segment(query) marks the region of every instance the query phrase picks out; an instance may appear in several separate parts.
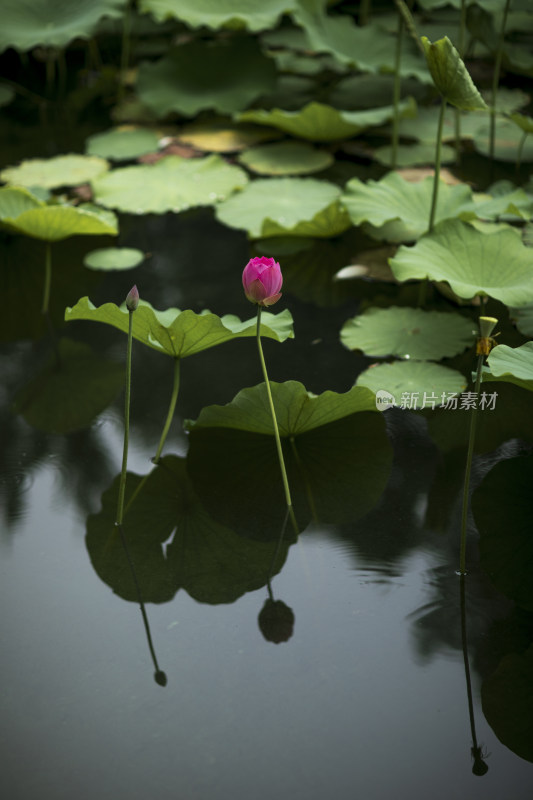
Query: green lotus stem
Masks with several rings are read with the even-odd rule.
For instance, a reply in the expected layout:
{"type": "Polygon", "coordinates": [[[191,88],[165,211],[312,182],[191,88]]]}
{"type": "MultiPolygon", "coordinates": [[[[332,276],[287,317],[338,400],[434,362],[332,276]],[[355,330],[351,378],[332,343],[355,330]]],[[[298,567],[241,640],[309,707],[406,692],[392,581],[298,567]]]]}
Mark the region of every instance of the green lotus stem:
{"type": "Polygon", "coordinates": [[[46,241],[45,252],[45,282],[43,294],[42,313],[44,315],[48,314],[49,306],[51,283],[52,268],[51,263],[51,243],[46,241]]]}
{"type": "Polygon", "coordinates": [[[396,169],[397,163],[397,158],[399,131],[399,106],[401,91],[401,78],[400,71],[404,24],[402,15],[399,13],[395,54],[395,66],[393,98],[394,111],[392,131],[392,139],[391,146],[392,150],[391,157],[391,165],[392,169],[396,169]]]}
{"type": "Polygon", "coordinates": [[[116,524],[121,527],[124,514],[124,504],[126,480],[129,440],[130,399],[131,393],[131,375],[132,337],[133,313],[135,312],[128,308],[129,318],[126,369],[125,404],[125,423],[122,464],[119,487],[116,524]]]}
{"type": "MultiPolygon", "coordinates": [[[[460,25],[459,29],[458,52],[462,60],[464,58],[465,46],[466,18],[466,0],[461,0],[460,25]]],[[[456,156],[456,161],[459,162],[461,153],[460,154],[461,126],[461,114],[460,109],[456,108],[455,111],[455,134],[456,156]]]]}
{"type": "Polygon", "coordinates": [[[174,415],[180,384],[180,358],[175,358],[174,369],[173,388],[168,413],[155,457],[153,459],[153,463],[158,464],[160,459],[161,454],[170,426],[174,415]]]}
{"type": "Polygon", "coordinates": [[[371,9],[371,0],[361,0],[360,5],[359,16],[358,20],[360,26],[364,26],[368,23],[370,19],[371,9]]]}
{"type": "Polygon", "coordinates": [[[122,36],[121,55],[119,88],[118,101],[121,102],[124,95],[124,84],[129,63],[130,57],[130,44],[131,22],[131,6],[129,0],[124,10],[122,36]]]}
{"type": "Polygon", "coordinates": [[[292,510],[292,501],[288,481],[280,438],[276,415],[265,361],[262,348],[260,331],[261,323],[261,305],[257,305],[257,331],[256,335],[260,361],[265,382],[272,419],[276,444],[286,501],[288,508],[292,510]]]}
{"type": "Polygon", "coordinates": [[[496,105],[496,98],[500,75],[506,24],[510,0],[506,0],[503,13],[502,23],[493,74],[490,116],[490,140],[489,145],[490,167],[490,178],[492,181],[494,167],[495,133],[496,105]]]}
{"type": "Polygon", "coordinates": [[[435,165],[433,189],[428,231],[431,232],[433,230],[437,206],[438,194],[440,175],[441,159],[442,137],[444,118],[446,106],[446,99],[442,97],[440,112],[438,122],[435,161],[435,165]]]}

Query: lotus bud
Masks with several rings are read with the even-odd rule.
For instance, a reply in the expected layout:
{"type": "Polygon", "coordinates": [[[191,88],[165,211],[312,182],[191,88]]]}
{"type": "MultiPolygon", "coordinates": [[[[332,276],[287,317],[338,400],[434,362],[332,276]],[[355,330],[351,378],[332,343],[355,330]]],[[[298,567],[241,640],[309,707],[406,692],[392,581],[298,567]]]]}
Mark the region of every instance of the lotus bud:
{"type": "Polygon", "coordinates": [[[244,291],[248,300],[258,305],[265,306],[270,306],[277,302],[281,296],[280,290],[282,286],[283,280],[280,265],[273,258],[261,257],[257,257],[250,260],[243,271],[242,279],[244,291]]]}
{"type": "Polygon", "coordinates": [[[139,293],[135,284],[127,295],[126,300],[126,306],[129,312],[133,312],[137,309],[139,302],[139,293]]]}
{"type": "Polygon", "coordinates": [[[287,641],[292,637],[294,626],[295,616],[291,608],[279,600],[273,600],[269,598],[265,602],[263,607],[258,617],[258,621],[259,627],[265,639],[276,644],[287,641]]]}

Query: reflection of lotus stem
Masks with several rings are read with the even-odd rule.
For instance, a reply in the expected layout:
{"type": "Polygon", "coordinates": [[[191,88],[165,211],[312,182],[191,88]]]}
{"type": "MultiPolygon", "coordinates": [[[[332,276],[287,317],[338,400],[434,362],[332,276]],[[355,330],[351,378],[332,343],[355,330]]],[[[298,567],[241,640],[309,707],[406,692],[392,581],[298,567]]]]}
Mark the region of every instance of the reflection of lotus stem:
{"type": "MultiPolygon", "coordinates": [[[[458,52],[461,59],[464,59],[465,45],[466,15],[466,0],[461,0],[460,26],[459,29],[458,52]]],[[[461,133],[461,114],[460,109],[455,108],[455,133],[456,161],[459,162],[461,155],[460,147],[461,133]]]]}
{"type": "Polygon", "coordinates": [[[282,477],[287,505],[290,508],[292,508],[292,503],[283,454],[279,432],[275,410],[272,397],[271,390],[261,343],[260,326],[261,328],[261,306],[257,305],[257,342],[260,360],[265,382],[267,393],[273,424],[275,438],[278,455],[282,477]]]}
{"type": "Polygon", "coordinates": [[[432,198],[428,231],[432,232],[434,226],[437,204],[440,175],[442,137],[444,118],[446,106],[446,100],[443,96],[442,98],[438,124],[436,146],[435,163],[434,178],[432,198]]]}
{"type": "Polygon", "coordinates": [[[123,452],[122,466],[120,478],[117,512],[117,517],[116,521],[117,525],[122,525],[124,510],[124,503],[129,440],[129,427],[130,405],[131,383],[131,366],[132,344],[132,335],[133,311],[128,309],[129,319],[126,370],[125,403],[125,422],[123,452]]]}
{"type": "Polygon", "coordinates": [[[483,353],[478,355],[476,376],[475,391],[476,402],[471,410],[470,428],[463,493],[461,529],[460,558],[460,564],[459,571],[461,575],[466,574],[466,532],[468,512],[469,489],[475,438],[477,413],[478,407],[478,398],[481,381],[481,376],[484,357],[483,353]]]}
{"type": "Polygon", "coordinates": [[[506,0],[503,13],[501,28],[493,75],[490,116],[490,139],[489,146],[490,168],[490,179],[492,182],[494,167],[495,134],[496,104],[496,100],[503,54],[503,49],[507,16],[510,4],[510,0],[506,0]]]}
{"type": "Polygon", "coordinates": [[[152,461],[156,464],[158,464],[165,441],[174,415],[179,390],[180,382],[180,358],[175,358],[174,369],[174,374],[172,395],[166,420],[156,454],[152,461]]]}
{"type": "Polygon", "coordinates": [[[403,18],[400,13],[398,16],[398,22],[395,57],[395,68],[393,97],[394,111],[392,133],[392,142],[391,165],[392,169],[396,169],[397,163],[397,157],[399,130],[399,106],[401,90],[401,77],[400,72],[403,32],[404,25],[403,18]]]}
{"type": "Polygon", "coordinates": [[[52,267],[51,264],[51,243],[46,241],[45,254],[45,282],[43,294],[42,312],[45,316],[48,313],[50,296],[52,267]]]}
{"type": "Polygon", "coordinates": [[[314,523],[318,524],[319,523],[311,487],[310,484],[307,473],[298,453],[294,436],[290,436],[290,442],[291,448],[296,462],[303,477],[307,498],[314,523]]]}

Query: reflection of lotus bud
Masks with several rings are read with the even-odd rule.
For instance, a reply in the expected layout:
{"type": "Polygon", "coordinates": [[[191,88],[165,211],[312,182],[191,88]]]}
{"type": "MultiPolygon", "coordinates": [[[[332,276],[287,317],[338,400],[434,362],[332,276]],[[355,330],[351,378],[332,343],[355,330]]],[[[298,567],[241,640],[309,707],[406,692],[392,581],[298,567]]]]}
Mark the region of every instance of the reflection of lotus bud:
{"type": "Polygon", "coordinates": [[[139,293],[135,284],[128,294],[126,298],[126,306],[128,311],[132,312],[136,310],[138,306],[139,300],[139,293]]]}
{"type": "Polygon", "coordinates": [[[159,670],[154,673],[154,678],[157,684],[163,687],[167,685],[167,677],[165,672],[161,670],[159,670]]]}
{"type": "Polygon", "coordinates": [[[482,776],[487,773],[489,768],[483,759],[484,754],[481,747],[477,748],[472,748],[472,755],[474,762],[472,768],[472,773],[477,776],[482,776]]]}
{"type": "Polygon", "coordinates": [[[267,599],[258,617],[258,621],[259,627],[265,639],[276,644],[287,641],[291,638],[293,632],[295,617],[292,609],[279,600],[267,599]]]}

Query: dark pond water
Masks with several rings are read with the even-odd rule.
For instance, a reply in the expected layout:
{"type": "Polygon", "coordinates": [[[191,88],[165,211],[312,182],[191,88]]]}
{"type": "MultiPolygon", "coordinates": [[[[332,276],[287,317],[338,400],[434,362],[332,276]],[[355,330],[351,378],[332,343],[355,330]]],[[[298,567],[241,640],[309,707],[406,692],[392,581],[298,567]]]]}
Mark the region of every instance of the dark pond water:
{"type": "MultiPolygon", "coordinates": [[[[65,436],[38,430],[11,407],[22,388],[39,373],[50,349],[49,340],[17,333],[17,326],[39,324],[40,289],[35,301],[17,278],[14,263],[38,272],[43,247],[6,237],[1,246],[12,270],[2,326],[2,424],[1,487],[4,511],[1,541],[2,661],[2,784],[6,797],[23,799],[178,797],[187,800],[223,800],[240,797],[347,798],[469,798],[525,800],[531,796],[533,767],[512,750],[528,723],[520,720],[508,746],[501,742],[485,718],[479,695],[505,654],[523,649],[531,633],[531,618],[495,590],[478,566],[477,535],[471,524],[463,607],[457,574],[463,449],[444,455],[428,436],[426,419],[410,412],[387,411],[383,428],[366,437],[367,416],[359,427],[330,431],[331,450],[321,455],[324,473],[315,485],[316,520],[309,513],[297,542],[289,529],[277,550],[284,514],[276,472],[262,456],[264,443],[246,443],[248,459],[242,469],[242,441],[199,440],[182,432],[181,420],[197,417],[203,405],[229,402],[236,392],[261,380],[253,340],[240,340],[184,361],[178,410],[165,450],[165,460],[135,523],[131,552],[145,604],[144,620],[121,542],[102,541],[102,498],[121,469],[122,394],[89,425],[65,436]],[[347,439],[355,464],[353,485],[335,486],[339,436],[347,439]],[[292,610],[268,631],[257,619],[269,595],[292,610]],[[156,668],[166,673],[165,687],[153,680],[156,668]]],[[[59,327],[62,309],[87,291],[95,303],[122,301],[134,280],[156,309],[172,305],[252,316],[241,291],[240,273],[250,254],[246,238],[215,223],[209,211],[176,218],[122,219],[121,244],[139,246],[154,255],[139,270],[102,279],[77,267],[82,251],[98,245],[80,241],[56,247],[52,310],[60,335],[91,344],[97,356],[123,361],[126,338],[110,328],[85,322],[59,327]]],[[[334,288],[313,300],[292,291],[290,262],[283,304],[294,313],[296,338],[282,345],[264,342],[272,380],[300,379],[313,392],[349,390],[363,362],[340,346],[337,332],[356,307],[355,290],[334,288]]],[[[147,475],[168,405],[172,376],[170,360],[139,345],[134,347],[130,472],[147,475]]],[[[525,452],[529,445],[512,434],[497,450],[476,460],[475,484],[497,460],[525,452]]]]}

